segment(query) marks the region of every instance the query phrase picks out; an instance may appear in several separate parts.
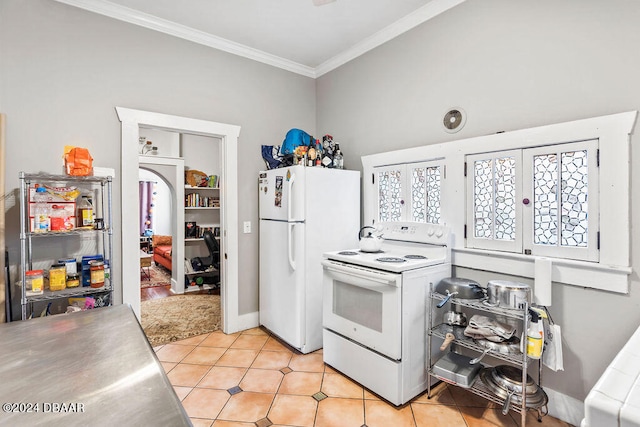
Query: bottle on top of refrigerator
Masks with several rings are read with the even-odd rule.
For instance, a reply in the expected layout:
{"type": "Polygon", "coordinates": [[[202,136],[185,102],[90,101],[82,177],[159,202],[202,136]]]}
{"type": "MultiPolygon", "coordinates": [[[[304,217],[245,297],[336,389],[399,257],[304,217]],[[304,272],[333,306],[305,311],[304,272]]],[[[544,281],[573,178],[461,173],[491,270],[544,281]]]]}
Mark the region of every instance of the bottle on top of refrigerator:
{"type": "Polygon", "coordinates": [[[93,207],[91,202],[88,196],[82,196],[79,205],[78,203],[77,226],[80,227],[92,227],[94,222],[93,215],[93,207]]]}
{"type": "Polygon", "coordinates": [[[333,163],[334,161],[334,168],[339,169],[343,169],[343,156],[340,150],[341,149],[337,149],[334,158],[333,163]]]}
{"type": "Polygon", "coordinates": [[[321,160],[323,156],[323,150],[319,140],[316,140],[315,144],[316,152],[316,159],[315,166],[322,166],[321,160]]]}
{"type": "Polygon", "coordinates": [[[34,223],[33,232],[46,232],[50,230],[50,217],[51,215],[48,202],[47,190],[43,187],[37,187],[34,197],[35,204],[34,209],[34,223]]]}

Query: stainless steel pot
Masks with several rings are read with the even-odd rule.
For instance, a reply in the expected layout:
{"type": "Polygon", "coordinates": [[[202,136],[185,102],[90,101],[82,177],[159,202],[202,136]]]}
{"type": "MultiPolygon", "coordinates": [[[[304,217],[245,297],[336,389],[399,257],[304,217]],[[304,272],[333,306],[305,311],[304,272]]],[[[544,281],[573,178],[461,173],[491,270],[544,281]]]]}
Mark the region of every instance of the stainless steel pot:
{"type": "Polygon", "coordinates": [[[443,322],[448,325],[455,326],[467,326],[467,319],[465,314],[461,312],[451,311],[446,311],[443,317],[443,322]]]}
{"type": "Polygon", "coordinates": [[[448,302],[451,297],[462,299],[481,299],[485,298],[485,294],[483,288],[475,281],[468,279],[451,277],[443,279],[436,285],[435,290],[436,293],[446,296],[444,300],[437,304],[438,309],[448,302]]]}
{"type": "Polygon", "coordinates": [[[540,408],[544,406],[548,403],[548,397],[541,387],[538,386],[529,375],[527,375],[524,387],[522,381],[522,370],[516,367],[507,365],[500,365],[495,367],[483,369],[480,373],[481,381],[496,395],[505,400],[502,410],[502,413],[506,415],[512,402],[517,405],[522,405],[523,394],[526,398],[526,408],[540,408]]]}
{"type": "Polygon", "coordinates": [[[486,355],[491,352],[507,355],[521,354],[520,345],[520,340],[517,336],[513,336],[505,341],[499,342],[495,342],[484,339],[478,339],[474,340],[477,344],[485,348],[484,352],[478,357],[472,359],[471,364],[475,364],[481,361],[484,357],[486,355]]]}
{"type": "Polygon", "coordinates": [[[451,326],[451,332],[445,333],[445,339],[443,343],[440,348],[441,351],[444,351],[449,345],[452,342],[456,339],[456,334],[455,336],[453,332],[456,328],[460,331],[457,338],[464,337],[463,333],[461,328],[467,325],[467,319],[465,314],[461,312],[451,311],[446,311],[443,316],[443,323],[447,325],[451,326]]]}
{"type": "Polygon", "coordinates": [[[517,282],[500,280],[490,280],[487,285],[487,300],[485,304],[493,307],[497,307],[513,309],[523,309],[526,301],[530,305],[532,297],[531,287],[526,284],[517,282]]]}

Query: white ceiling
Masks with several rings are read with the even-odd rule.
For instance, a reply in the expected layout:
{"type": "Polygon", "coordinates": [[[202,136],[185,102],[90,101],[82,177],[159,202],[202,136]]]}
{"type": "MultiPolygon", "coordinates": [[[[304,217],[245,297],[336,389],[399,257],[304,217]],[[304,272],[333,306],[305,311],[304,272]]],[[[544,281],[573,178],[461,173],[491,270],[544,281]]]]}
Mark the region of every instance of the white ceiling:
{"type": "Polygon", "coordinates": [[[190,40],[308,76],[317,77],[335,68],[464,1],[460,0],[338,0],[316,7],[312,0],[190,0],[186,1],[164,0],[56,0],[64,3],[190,40]]]}

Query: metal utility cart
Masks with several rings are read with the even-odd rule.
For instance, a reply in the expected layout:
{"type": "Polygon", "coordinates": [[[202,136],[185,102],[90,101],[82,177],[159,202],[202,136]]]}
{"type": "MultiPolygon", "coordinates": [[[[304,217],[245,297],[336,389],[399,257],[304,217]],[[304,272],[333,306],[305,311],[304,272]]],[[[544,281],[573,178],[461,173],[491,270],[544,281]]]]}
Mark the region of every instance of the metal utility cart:
{"type": "MultiPolygon", "coordinates": [[[[480,345],[474,340],[463,335],[462,331],[463,327],[434,322],[434,313],[428,319],[427,325],[429,350],[433,344],[433,338],[445,339],[447,332],[452,332],[454,328],[458,328],[453,344],[456,348],[457,352],[465,349],[480,353],[511,364],[522,370],[522,390],[526,390],[528,365],[533,359],[528,358],[526,354],[519,351],[513,354],[507,354],[490,350],[480,345]]],[[[529,305],[525,303],[523,309],[510,309],[498,307],[492,307],[485,304],[480,300],[450,298],[449,303],[454,306],[491,314],[498,317],[516,319],[517,322],[522,322],[522,331],[528,331],[529,319],[528,313],[529,305]]],[[[470,388],[464,388],[475,394],[502,406],[508,400],[498,395],[480,379],[484,376],[479,374],[470,388]]],[[[523,392],[519,403],[511,400],[511,404],[504,407],[510,409],[521,415],[521,426],[525,427],[527,410],[538,410],[538,422],[547,412],[541,409],[546,406],[546,402],[538,407],[532,407],[527,402],[527,395],[523,392]]],[[[433,373],[432,369],[435,362],[432,357],[431,351],[429,351],[428,364],[428,375],[454,385],[458,385],[433,373]]],[[[427,304],[445,300],[447,296],[432,292],[427,304]]],[[[538,359],[538,384],[541,390],[542,384],[542,365],[538,359]]],[[[431,398],[431,381],[428,381],[428,397],[431,398]]],[[[443,311],[434,311],[436,313],[443,313],[443,311]]]]}
{"type": "MultiPolygon", "coordinates": [[[[92,296],[101,299],[106,305],[111,304],[114,284],[112,276],[105,271],[105,278],[103,286],[99,287],[83,286],[82,279],[79,286],[55,291],[44,289],[41,294],[27,294],[26,279],[26,272],[33,269],[34,265],[33,253],[36,243],[44,244],[44,239],[57,239],[60,247],[79,248],[80,251],[94,251],[103,256],[105,268],[112,267],[113,230],[112,225],[112,177],[35,174],[20,172],[20,227],[21,261],[20,265],[22,320],[27,319],[29,314],[33,314],[33,303],[64,298],[92,296]],[[34,203],[29,196],[29,191],[35,183],[51,187],[74,186],[82,191],[89,192],[94,196],[93,210],[96,215],[98,225],[91,228],[74,228],[66,230],[35,232],[31,217],[31,208],[34,203]],[[67,239],[76,240],[74,245],[67,239]]],[[[65,254],[72,257],[89,254],[89,252],[65,254]]]]}

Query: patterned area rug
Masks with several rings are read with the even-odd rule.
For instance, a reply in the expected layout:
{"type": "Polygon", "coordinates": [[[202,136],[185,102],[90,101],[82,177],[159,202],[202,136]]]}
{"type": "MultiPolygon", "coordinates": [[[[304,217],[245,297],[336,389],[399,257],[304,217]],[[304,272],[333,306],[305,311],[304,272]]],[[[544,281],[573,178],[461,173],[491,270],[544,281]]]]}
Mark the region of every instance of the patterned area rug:
{"type": "Polygon", "coordinates": [[[152,346],[156,346],[183,339],[219,330],[221,322],[220,295],[176,295],[164,298],[144,301],[141,304],[141,324],[148,339],[152,346]]]}
{"type": "Polygon", "coordinates": [[[148,272],[151,278],[148,278],[141,270],[140,281],[140,285],[141,289],[152,287],[171,285],[171,272],[163,267],[161,266],[156,266],[153,262],[150,268],[144,268],[144,272],[148,272]]]}

